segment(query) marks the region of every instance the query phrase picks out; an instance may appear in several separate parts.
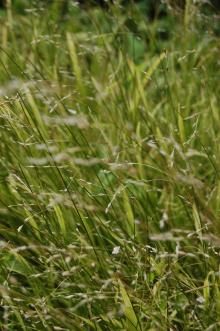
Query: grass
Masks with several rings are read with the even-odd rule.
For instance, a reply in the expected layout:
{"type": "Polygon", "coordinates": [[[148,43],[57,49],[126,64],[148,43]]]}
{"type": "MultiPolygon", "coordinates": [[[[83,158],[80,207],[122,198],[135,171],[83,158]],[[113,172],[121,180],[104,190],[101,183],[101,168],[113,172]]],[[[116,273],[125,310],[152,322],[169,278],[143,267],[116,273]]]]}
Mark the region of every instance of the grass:
{"type": "Polygon", "coordinates": [[[220,330],[220,272],[219,268],[220,228],[219,218],[220,214],[220,133],[219,126],[220,78],[218,16],[204,14],[199,4],[188,0],[185,12],[177,14],[170,9],[166,18],[149,22],[139,6],[129,5],[126,9],[115,5],[108,12],[97,8],[82,10],[71,2],[67,17],[60,16],[59,2],[55,2],[48,8],[30,5],[19,11],[13,6],[1,12],[0,47],[0,204],[0,297],[0,330],[124,330],[129,331],[220,330]]]}

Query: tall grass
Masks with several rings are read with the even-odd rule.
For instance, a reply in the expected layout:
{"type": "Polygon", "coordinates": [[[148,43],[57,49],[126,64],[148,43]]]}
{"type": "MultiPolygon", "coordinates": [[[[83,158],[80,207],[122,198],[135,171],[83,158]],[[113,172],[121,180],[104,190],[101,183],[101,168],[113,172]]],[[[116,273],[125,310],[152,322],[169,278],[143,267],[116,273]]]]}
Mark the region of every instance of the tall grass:
{"type": "Polygon", "coordinates": [[[185,11],[179,14],[169,11],[167,17],[149,23],[142,10],[132,4],[125,8],[115,5],[107,11],[95,8],[85,11],[71,1],[68,15],[60,17],[59,2],[55,2],[48,7],[32,6],[20,14],[13,5],[1,14],[0,99],[0,246],[0,295],[1,299],[0,322],[1,330],[124,330],[128,331],[189,330],[220,330],[219,246],[220,184],[219,171],[220,157],[219,110],[220,94],[219,37],[216,31],[218,16],[204,16],[199,4],[188,1],[185,11]]]}

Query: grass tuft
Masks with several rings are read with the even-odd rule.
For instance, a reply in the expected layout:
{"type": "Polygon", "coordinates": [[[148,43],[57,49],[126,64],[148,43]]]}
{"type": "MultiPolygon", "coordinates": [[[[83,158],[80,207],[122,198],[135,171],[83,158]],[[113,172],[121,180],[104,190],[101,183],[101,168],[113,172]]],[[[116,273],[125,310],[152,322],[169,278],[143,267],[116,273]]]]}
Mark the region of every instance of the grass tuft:
{"type": "Polygon", "coordinates": [[[6,10],[0,12],[0,202],[0,330],[107,330],[148,331],[179,330],[220,330],[220,271],[219,267],[220,239],[220,191],[219,170],[220,162],[219,105],[220,101],[219,28],[219,16],[210,13],[201,1],[186,1],[185,10],[176,10],[170,5],[163,4],[163,15],[148,20],[142,6],[132,2],[123,7],[118,0],[106,10],[96,7],[81,7],[74,1],[53,2],[47,5],[32,1],[14,2],[8,1],[6,10]]]}

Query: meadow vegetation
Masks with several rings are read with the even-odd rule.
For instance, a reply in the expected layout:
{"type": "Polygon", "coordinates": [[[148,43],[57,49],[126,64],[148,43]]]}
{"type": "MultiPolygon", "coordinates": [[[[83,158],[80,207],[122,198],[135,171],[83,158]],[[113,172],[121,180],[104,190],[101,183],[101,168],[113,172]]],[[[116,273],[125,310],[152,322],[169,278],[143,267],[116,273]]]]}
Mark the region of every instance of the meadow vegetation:
{"type": "Polygon", "coordinates": [[[60,1],[54,1],[48,6],[40,2],[30,2],[24,6],[8,5],[7,10],[0,11],[0,268],[0,330],[25,330],[78,330],[173,331],[220,330],[220,271],[219,266],[220,236],[220,83],[220,42],[219,17],[201,7],[202,1],[188,1],[184,9],[178,10],[163,4],[167,14],[158,19],[148,20],[143,6],[131,3],[126,6],[112,5],[107,11],[97,7],[83,8],[70,0],[67,14],[60,15],[60,1]]]}

